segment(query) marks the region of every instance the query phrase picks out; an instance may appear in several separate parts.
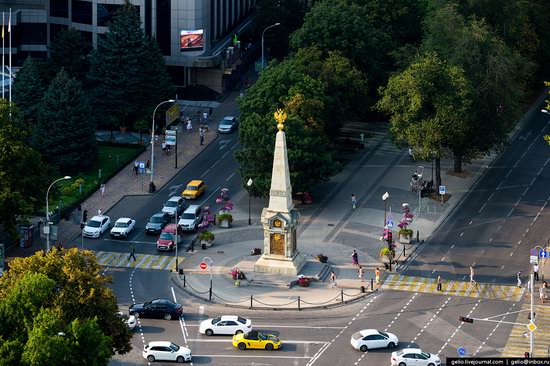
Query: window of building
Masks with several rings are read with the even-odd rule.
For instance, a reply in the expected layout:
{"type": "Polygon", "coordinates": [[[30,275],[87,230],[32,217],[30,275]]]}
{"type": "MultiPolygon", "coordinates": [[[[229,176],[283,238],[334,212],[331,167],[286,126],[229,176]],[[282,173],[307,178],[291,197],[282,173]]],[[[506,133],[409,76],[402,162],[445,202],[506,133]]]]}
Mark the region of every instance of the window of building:
{"type": "Polygon", "coordinates": [[[158,43],[163,55],[171,55],[171,21],[170,23],[171,15],[171,0],[157,0],[157,17],[156,21],[157,27],[157,31],[156,35],[158,43]]]}
{"type": "Polygon", "coordinates": [[[112,20],[113,17],[119,9],[120,9],[121,5],[107,4],[97,4],[97,25],[100,26],[107,26],[107,23],[112,20]]]}
{"type": "Polygon", "coordinates": [[[84,1],[72,0],[72,19],[71,17],[72,22],[86,24],[92,24],[92,3],[90,2],[84,1]]]}
{"type": "Polygon", "coordinates": [[[27,45],[47,45],[47,23],[19,23],[20,39],[20,43],[27,45]]]}
{"type": "Polygon", "coordinates": [[[50,0],[50,16],[56,17],[67,18],[68,18],[68,0],[50,0]]]}

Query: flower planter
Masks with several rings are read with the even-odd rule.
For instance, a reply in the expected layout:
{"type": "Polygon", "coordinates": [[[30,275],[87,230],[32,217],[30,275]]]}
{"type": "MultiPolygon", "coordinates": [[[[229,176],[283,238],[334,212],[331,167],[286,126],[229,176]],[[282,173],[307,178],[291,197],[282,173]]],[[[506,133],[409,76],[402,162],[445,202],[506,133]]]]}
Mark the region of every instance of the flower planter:
{"type": "Polygon", "coordinates": [[[203,250],[204,249],[211,247],[213,245],[213,241],[209,241],[204,239],[202,239],[200,243],[203,250]]]}
{"type": "Polygon", "coordinates": [[[400,243],[403,244],[409,244],[411,240],[411,236],[405,235],[400,235],[399,240],[400,243]]]}
{"type": "Polygon", "coordinates": [[[120,126],[119,129],[120,127],[120,132],[121,134],[125,134],[126,133],[126,129],[128,129],[124,126],[120,126]]]}
{"type": "Polygon", "coordinates": [[[230,227],[230,223],[229,220],[225,219],[226,220],[221,220],[220,223],[220,227],[223,228],[228,228],[230,227]]]}

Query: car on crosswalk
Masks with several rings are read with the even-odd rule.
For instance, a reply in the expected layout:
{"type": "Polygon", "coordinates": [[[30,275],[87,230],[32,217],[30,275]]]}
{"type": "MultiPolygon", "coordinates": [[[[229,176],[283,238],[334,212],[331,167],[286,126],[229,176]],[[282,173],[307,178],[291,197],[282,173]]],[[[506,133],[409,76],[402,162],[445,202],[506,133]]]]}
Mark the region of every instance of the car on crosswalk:
{"type": "Polygon", "coordinates": [[[119,218],[115,223],[110,232],[111,237],[119,237],[126,238],[130,232],[134,229],[135,225],[135,221],[130,218],[119,218]]]}
{"type": "Polygon", "coordinates": [[[366,329],[355,333],[351,337],[350,342],[353,347],[361,352],[365,352],[370,349],[381,348],[392,348],[396,347],[399,343],[397,336],[391,333],[382,332],[375,329],[366,329]]]}
{"type": "Polygon", "coordinates": [[[282,347],[282,343],[279,338],[272,334],[267,334],[256,331],[251,331],[247,333],[240,333],[233,336],[232,342],[233,346],[240,350],[253,349],[264,349],[270,351],[279,349],[282,347]]]}
{"type": "Polygon", "coordinates": [[[441,361],[439,356],[425,352],[420,349],[416,348],[408,348],[398,351],[392,353],[390,360],[392,366],[437,366],[441,365],[441,361]]]}
{"type": "Polygon", "coordinates": [[[241,333],[246,333],[252,331],[252,323],[250,319],[243,318],[237,316],[225,315],[210,319],[205,320],[200,323],[199,332],[208,336],[217,335],[233,335],[241,333]]]}
{"type": "Polygon", "coordinates": [[[166,341],[153,341],[155,342],[150,342],[145,346],[143,351],[142,356],[150,362],[159,361],[175,361],[179,363],[188,362],[192,361],[192,356],[191,351],[189,348],[177,345],[175,343],[166,341]]]}

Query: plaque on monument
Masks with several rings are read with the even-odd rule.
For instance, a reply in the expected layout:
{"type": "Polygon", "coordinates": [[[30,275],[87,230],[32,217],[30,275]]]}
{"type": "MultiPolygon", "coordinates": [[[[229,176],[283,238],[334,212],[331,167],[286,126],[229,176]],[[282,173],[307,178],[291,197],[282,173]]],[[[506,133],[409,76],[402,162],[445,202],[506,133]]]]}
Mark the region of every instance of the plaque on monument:
{"type": "Polygon", "coordinates": [[[282,234],[276,233],[271,233],[271,253],[269,254],[278,255],[284,255],[284,237],[282,234]]]}

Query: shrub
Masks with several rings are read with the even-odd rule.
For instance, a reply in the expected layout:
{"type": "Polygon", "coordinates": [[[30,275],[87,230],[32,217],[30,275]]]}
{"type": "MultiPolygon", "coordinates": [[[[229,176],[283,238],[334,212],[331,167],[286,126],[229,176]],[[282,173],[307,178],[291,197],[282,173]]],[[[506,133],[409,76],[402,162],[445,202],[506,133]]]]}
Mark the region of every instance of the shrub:
{"type": "Polygon", "coordinates": [[[199,239],[201,240],[205,240],[211,242],[215,239],[215,235],[211,232],[206,230],[204,231],[202,231],[199,235],[199,239]]]}
{"type": "Polygon", "coordinates": [[[231,214],[227,213],[221,213],[223,214],[219,214],[218,217],[219,222],[226,220],[230,223],[232,223],[233,219],[231,214]]]}
{"type": "Polygon", "coordinates": [[[412,237],[413,233],[414,233],[412,229],[405,228],[401,228],[403,229],[400,229],[399,234],[400,236],[411,237],[412,237]]]}

